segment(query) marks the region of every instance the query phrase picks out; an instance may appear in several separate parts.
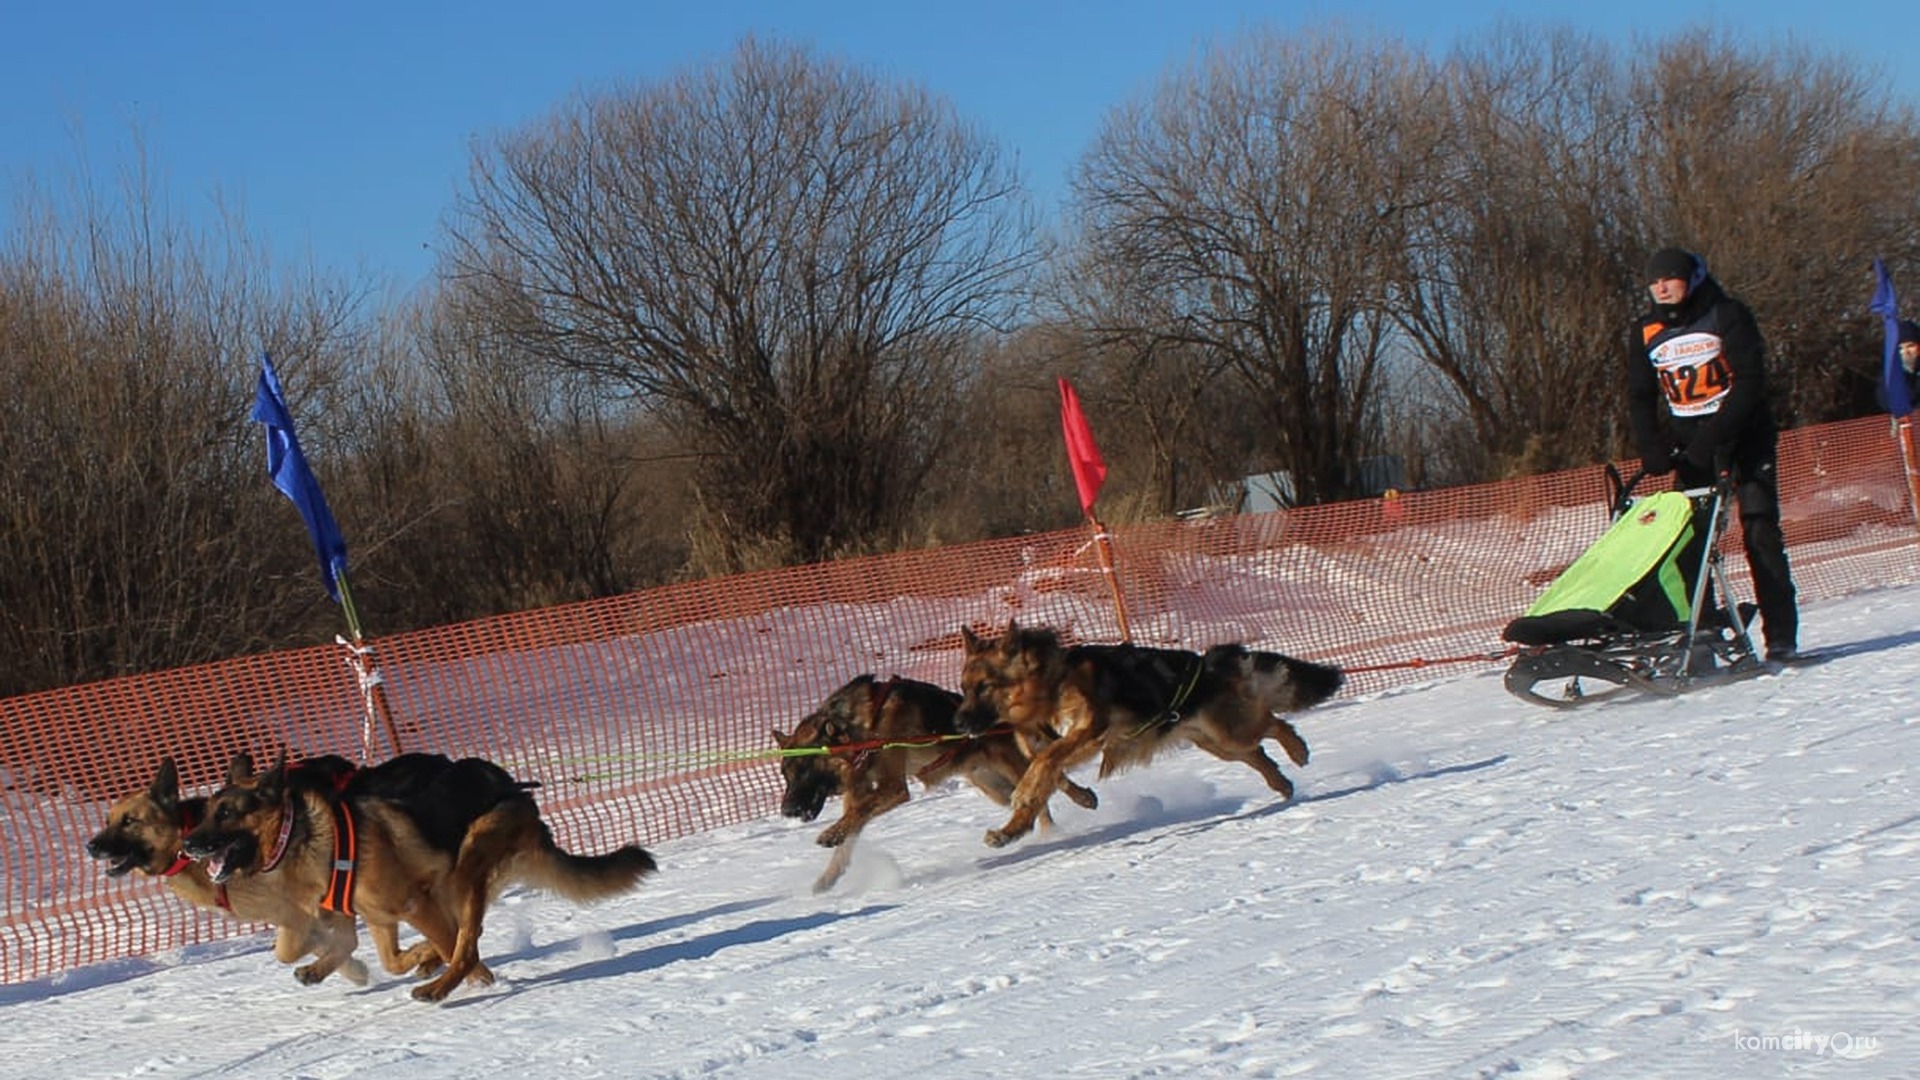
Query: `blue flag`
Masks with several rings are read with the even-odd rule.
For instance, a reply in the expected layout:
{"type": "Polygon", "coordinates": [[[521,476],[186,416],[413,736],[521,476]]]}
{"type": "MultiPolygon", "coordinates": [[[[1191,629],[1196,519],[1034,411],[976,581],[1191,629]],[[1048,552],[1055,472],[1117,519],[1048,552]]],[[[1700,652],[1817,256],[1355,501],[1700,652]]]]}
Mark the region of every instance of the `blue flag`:
{"type": "Polygon", "coordinates": [[[251,419],[267,426],[268,472],[274,485],[294,502],[312,537],[327,592],[336,603],[341,599],[336,580],[347,571],[346,546],[320,487],[303,455],[278,377],[268,355],[263,353],[261,373],[251,419]]]}
{"type": "Polygon", "coordinates": [[[1906,417],[1912,410],[1905,373],[1900,361],[1898,338],[1899,330],[1896,298],[1893,284],[1881,260],[1875,258],[1876,288],[1870,303],[1870,311],[1882,316],[1884,327],[1883,370],[1883,397],[1889,413],[1895,417],[1906,417]]]}

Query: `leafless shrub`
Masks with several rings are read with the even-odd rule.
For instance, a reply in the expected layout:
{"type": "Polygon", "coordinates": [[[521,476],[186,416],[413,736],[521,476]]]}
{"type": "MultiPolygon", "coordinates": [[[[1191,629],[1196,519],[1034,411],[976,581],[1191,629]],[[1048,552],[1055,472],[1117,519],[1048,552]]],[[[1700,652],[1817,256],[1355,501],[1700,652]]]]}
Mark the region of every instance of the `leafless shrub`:
{"type": "Polygon", "coordinates": [[[713,549],[730,563],[736,536],[778,545],[789,562],[891,546],[908,527],[917,496],[953,432],[946,422],[962,364],[980,333],[1011,324],[1013,289],[1031,258],[1030,238],[1013,176],[990,141],[957,120],[948,105],[913,87],[893,85],[805,52],[747,41],[729,62],[646,88],[604,94],[570,103],[547,121],[498,141],[475,156],[471,190],[454,224],[453,275],[494,318],[490,328],[529,358],[617,383],[686,436],[713,549]]]}
{"type": "Polygon", "coordinates": [[[168,216],[148,177],[134,176],[114,200],[82,185],[63,210],[53,199],[30,197],[0,256],[0,414],[0,566],[0,694],[195,662],[268,647],[328,616],[309,543],[279,543],[285,522],[299,535],[298,519],[266,481],[260,428],[248,420],[260,347],[276,345],[302,380],[327,374],[318,357],[353,316],[354,294],[316,281],[277,281],[233,221],[207,233],[189,231],[168,216]]]}

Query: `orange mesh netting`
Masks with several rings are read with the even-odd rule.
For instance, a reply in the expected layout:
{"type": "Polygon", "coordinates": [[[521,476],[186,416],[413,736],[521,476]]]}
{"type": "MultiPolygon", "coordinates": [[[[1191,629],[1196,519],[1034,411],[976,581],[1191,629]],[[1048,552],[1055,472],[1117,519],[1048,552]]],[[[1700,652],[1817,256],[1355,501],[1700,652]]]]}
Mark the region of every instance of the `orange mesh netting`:
{"type": "MultiPolygon", "coordinates": [[[[1134,641],[1197,648],[1230,640],[1347,666],[1350,696],[1446,674],[1488,671],[1507,654],[1500,630],[1607,527],[1606,481],[1598,466],[1529,479],[1288,511],[1114,529],[1110,577],[1086,529],[743,575],[376,639],[368,643],[401,750],[485,756],[542,785],[537,796],[563,847],[595,853],[628,841],[652,843],[778,812],[780,781],[769,729],[789,727],[843,681],[865,672],[955,683],[962,626],[1049,624],[1080,640],[1118,640],[1117,584],[1134,641]]],[[[84,850],[113,799],[146,787],[162,755],[173,755],[188,793],[213,789],[233,752],[247,750],[266,763],[283,749],[376,761],[394,752],[383,721],[371,720],[349,651],[335,643],[0,700],[0,798],[10,841],[0,854],[0,982],[13,982],[261,929],[191,908],[150,877],[107,878],[84,850]]],[[[1920,553],[1902,465],[1882,417],[1786,432],[1781,445],[1782,499],[1791,560],[1803,604],[1920,578],[1920,553]]],[[[1726,540],[1736,590],[1748,588],[1736,534],[1726,540]]],[[[1817,615],[1806,619],[1808,644],[1820,644],[1817,615]]]]}

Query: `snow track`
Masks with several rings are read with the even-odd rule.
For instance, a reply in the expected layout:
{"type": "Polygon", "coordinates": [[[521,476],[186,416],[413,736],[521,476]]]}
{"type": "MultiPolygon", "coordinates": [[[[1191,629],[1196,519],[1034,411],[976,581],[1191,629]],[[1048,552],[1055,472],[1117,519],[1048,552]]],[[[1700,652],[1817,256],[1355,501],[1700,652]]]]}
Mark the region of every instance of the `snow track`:
{"type": "Polygon", "coordinates": [[[1856,597],[1806,612],[1809,643],[1839,650],[1832,662],[1672,699],[1645,699],[1563,714],[1512,700],[1495,671],[1324,707],[1296,718],[1315,752],[1293,804],[1277,804],[1252,771],[1190,752],[1097,785],[1103,805],[1091,813],[1056,799],[1056,829],[998,852],[980,842],[1002,811],[961,787],[922,794],[868,828],[842,886],[820,897],[809,889],[828,853],[811,842],[819,828],[772,817],[660,846],[661,873],[631,897],[589,909],[519,892],[495,906],[481,950],[501,981],[430,1007],[411,1001],[400,979],[300,988],[257,939],[0,990],[10,1028],[0,1076],[415,1077],[1126,1077],[1179,1076],[1609,1077],[1920,1073],[1919,996],[1911,973],[1920,918],[1920,678],[1919,588],[1856,597]]]}

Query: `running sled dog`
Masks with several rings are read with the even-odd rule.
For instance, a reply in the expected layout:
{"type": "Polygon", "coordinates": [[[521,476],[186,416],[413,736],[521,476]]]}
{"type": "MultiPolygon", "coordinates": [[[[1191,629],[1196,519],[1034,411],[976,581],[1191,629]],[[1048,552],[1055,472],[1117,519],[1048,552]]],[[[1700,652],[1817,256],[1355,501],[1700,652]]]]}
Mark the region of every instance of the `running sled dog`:
{"type": "MultiPolygon", "coordinates": [[[[898,677],[882,680],[868,673],[850,680],[799,722],[791,734],[772,731],[780,750],[784,786],[782,814],[810,823],[820,815],[829,796],[842,798],[842,816],[818,835],[818,844],[835,850],[813,888],[816,893],[832,888],[847,869],[857,837],[874,818],[909,801],[908,777],[930,788],[957,776],[965,779],[1000,806],[1007,806],[1028,765],[1028,756],[1009,733],[970,734],[959,729],[954,718],[961,696],[932,683],[898,677]]],[[[1098,805],[1095,792],[1062,777],[1059,789],[1078,805],[1091,809],[1098,805]]],[[[1037,815],[1043,826],[1050,822],[1043,800],[1037,815]]]]}
{"type": "Polygon", "coordinates": [[[1029,833],[1048,795],[1070,770],[1099,756],[1101,777],[1146,764],[1166,748],[1187,742],[1219,758],[1247,763],[1284,799],[1293,796],[1293,785],[1261,747],[1263,738],[1273,737],[1297,766],[1308,763],[1308,746],[1284,715],[1324,702],[1342,686],[1342,670],[1236,644],[1215,646],[1204,653],[1121,644],[1064,644],[1054,630],[1011,623],[1000,637],[984,638],[964,629],[963,699],[955,716],[961,730],[979,732],[1000,724],[1009,724],[1032,757],[1011,798],[1012,813],[1004,825],[985,834],[986,844],[998,848],[1029,833]]]}
{"type": "MultiPolygon", "coordinates": [[[[203,908],[224,911],[241,921],[269,923],[276,928],[274,954],[281,963],[292,964],[306,956],[327,951],[332,943],[344,942],[350,955],[357,934],[352,916],[316,909],[310,897],[288,895],[279,882],[249,876],[228,882],[213,882],[204,865],[186,857],[181,849],[184,835],[206,818],[206,796],[181,796],[177,763],[170,757],[163,757],[149,786],[117,801],[109,809],[105,824],[89,841],[85,850],[113,878],[136,872],[162,878],[170,890],[185,901],[203,908]]],[[[331,755],[303,761],[299,767],[332,777],[348,775],[354,767],[346,759],[331,755]]],[[[366,966],[349,955],[336,966],[344,977],[358,986],[369,981],[366,966]]],[[[305,985],[320,982],[331,970],[308,965],[295,969],[296,979],[305,985]]],[[[408,959],[409,967],[427,960],[432,948],[422,943],[408,959]]]]}
{"type": "MultiPolygon", "coordinates": [[[[185,854],[204,861],[212,882],[251,880],[321,910],[365,918],[388,970],[440,974],[412,990],[418,1000],[440,1001],[464,980],[490,985],[493,973],[480,961],[478,946],[486,909],[507,885],[526,884],[583,904],[629,891],[657,868],[651,854],[631,843],[604,855],[580,856],[558,848],[529,790],[498,765],[480,758],[453,760],[438,754],[405,754],[332,783],[280,764],[257,775],[245,755],[236,758],[224,786],[208,802],[205,821],[184,837],[185,854]],[[402,921],[422,933],[427,951],[402,954],[393,950],[402,921]]],[[[349,934],[329,939],[314,966],[322,977],[349,958],[354,942],[349,934]]]]}

